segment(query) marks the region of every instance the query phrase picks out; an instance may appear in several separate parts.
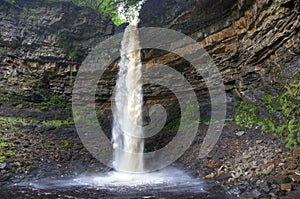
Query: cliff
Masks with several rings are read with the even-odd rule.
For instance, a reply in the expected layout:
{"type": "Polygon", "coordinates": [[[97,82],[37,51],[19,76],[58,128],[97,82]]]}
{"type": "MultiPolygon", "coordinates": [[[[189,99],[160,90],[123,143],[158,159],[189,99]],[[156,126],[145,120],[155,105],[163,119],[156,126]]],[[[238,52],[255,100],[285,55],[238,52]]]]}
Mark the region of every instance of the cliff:
{"type": "MultiPolygon", "coordinates": [[[[209,53],[222,73],[228,96],[228,101],[234,102],[239,98],[255,101],[265,93],[276,93],[276,85],[284,77],[292,77],[294,72],[299,70],[299,51],[297,47],[299,43],[299,3],[293,0],[287,1],[229,1],[217,0],[213,1],[203,0],[192,0],[185,2],[174,0],[162,1],[150,0],[144,5],[141,15],[141,26],[153,26],[169,28],[186,34],[201,43],[209,53]]],[[[64,99],[70,99],[72,91],[72,83],[79,67],[91,48],[109,36],[121,31],[125,26],[115,27],[110,19],[97,13],[90,9],[80,8],[68,3],[43,3],[39,1],[23,1],[18,4],[11,4],[1,1],[0,34],[1,92],[2,98],[19,98],[31,101],[43,101],[43,96],[52,93],[64,99]]],[[[155,53],[151,51],[146,55],[152,60],[166,64],[185,72],[189,80],[197,91],[205,90],[205,85],[196,80],[200,78],[192,74],[192,67],[178,58],[174,59],[164,53],[155,53]]],[[[109,81],[99,85],[98,98],[102,102],[108,99],[112,91],[117,70],[112,66],[103,79],[109,81]]],[[[156,95],[148,94],[149,98],[155,99],[156,95]]],[[[158,99],[165,98],[161,94],[158,99]]]]}

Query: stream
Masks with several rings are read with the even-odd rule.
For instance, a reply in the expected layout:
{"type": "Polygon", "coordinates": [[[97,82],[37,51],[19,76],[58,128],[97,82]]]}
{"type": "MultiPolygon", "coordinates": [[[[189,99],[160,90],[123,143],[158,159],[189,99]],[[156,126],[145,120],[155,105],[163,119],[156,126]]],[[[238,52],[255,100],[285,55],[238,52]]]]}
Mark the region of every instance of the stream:
{"type": "Polygon", "coordinates": [[[41,198],[71,198],[75,199],[86,198],[163,198],[224,198],[222,194],[218,195],[210,193],[204,190],[207,185],[204,181],[190,176],[179,169],[170,167],[157,172],[141,174],[127,174],[113,171],[105,174],[89,175],[81,175],[71,178],[62,178],[58,179],[50,178],[13,184],[2,187],[0,194],[0,199],[9,199],[13,198],[17,199],[34,198],[38,199],[41,198]]]}

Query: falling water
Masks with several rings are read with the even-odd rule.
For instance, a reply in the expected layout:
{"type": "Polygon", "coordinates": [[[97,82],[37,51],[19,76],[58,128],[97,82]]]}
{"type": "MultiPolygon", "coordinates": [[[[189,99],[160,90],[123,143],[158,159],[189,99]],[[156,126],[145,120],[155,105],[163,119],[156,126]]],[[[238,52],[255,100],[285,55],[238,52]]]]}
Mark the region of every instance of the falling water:
{"type": "Polygon", "coordinates": [[[121,52],[121,59],[118,65],[119,69],[118,77],[116,85],[115,104],[113,130],[113,137],[112,139],[114,151],[114,156],[113,165],[116,170],[130,172],[142,172],[144,167],[143,162],[143,158],[144,142],[142,138],[143,132],[141,124],[142,124],[142,105],[143,101],[142,86],[142,70],[141,72],[142,67],[140,55],[139,37],[137,23],[138,25],[138,16],[143,0],[137,5],[125,9],[125,4],[121,4],[119,7],[119,14],[120,18],[130,22],[126,29],[122,40],[120,54],[121,52]]]}

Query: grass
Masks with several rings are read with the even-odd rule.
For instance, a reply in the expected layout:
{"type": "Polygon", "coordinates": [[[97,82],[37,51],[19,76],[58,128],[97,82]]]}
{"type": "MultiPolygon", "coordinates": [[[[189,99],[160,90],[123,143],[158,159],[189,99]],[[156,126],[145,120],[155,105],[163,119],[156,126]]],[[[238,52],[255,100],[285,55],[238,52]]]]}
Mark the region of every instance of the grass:
{"type": "Polygon", "coordinates": [[[13,139],[9,137],[9,135],[7,132],[13,131],[18,133],[18,130],[11,125],[6,123],[2,121],[0,121],[0,163],[1,163],[5,162],[7,158],[13,156],[14,154],[13,150],[14,150],[15,147],[14,146],[13,139]]]}
{"type": "Polygon", "coordinates": [[[30,120],[22,118],[4,117],[0,117],[0,122],[4,123],[8,125],[21,125],[25,126],[34,123],[42,123],[44,126],[49,127],[58,127],[70,125],[74,124],[74,123],[73,119],[70,118],[66,120],[30,120]]]}
{"type": "Polygon", "coordinates": [[[71,119],[67,119],[69,120],[55,120],[43,121],[42,124],[47,127],[58,127],[70,125],[74,124],[74,121],[71,119]]]}
{"type": "Polygon", "coordinates": [[[22,118],[4,117],[0,117],[0,163],[2,163],[6,161],[8,157],[11,157],[15,155],[14,150],[15,149],[14,140],[12,132],[14,132],[14,135],[20,133],[19,129],[14,126],[16,125],[20,125],[25,126],[34,123],[41,123],[46,127],[58,127],[70,125],[74,124],[74,121],[70,118],[66,120],[30,120],[22,118]]]}

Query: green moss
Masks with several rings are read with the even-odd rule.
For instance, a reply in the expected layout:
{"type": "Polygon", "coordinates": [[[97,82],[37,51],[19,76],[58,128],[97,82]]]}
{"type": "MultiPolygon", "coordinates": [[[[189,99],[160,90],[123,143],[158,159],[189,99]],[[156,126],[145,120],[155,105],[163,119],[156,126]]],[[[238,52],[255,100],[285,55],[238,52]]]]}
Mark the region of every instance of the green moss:
{"type": "Polygon", "coordinates": [[[74,121],[71,119],[67,119],[69,120],[57,120],[43,121],[42,124],[47,127],[57,127],[66,126],[74,124],[74,121]]]}
{"type": "Polygon", "coordinates": [[[51,108],[66,108],[66,105],[63,100],[62,100],[57,96],[54,95],[53,97],[52,95],[50,99],[45,101],[41,103],[42,107],[44,107],[46,109],[50,107],[51,108]]]}
{"type": "Polygon", "coordinates": [[[74,40],[69,32],[64,31],[62,30],[58,30],[55,35],[56,41],[60,46],[66,54],[68,59],[71,60],[73,60],[76,56],[78,53],[80,49],[78,45],[74,43],[74,40]]]}
{"type": "Polygon", "coordinates": [[[180,125],[180,118],[177,118],[173,120],[167,124],[163,127],[162,132],[173,132],[177,131],[180,125]]]}
{"type": "Polygon", "coordinates": [[[30,15],[27,19],[31,21],[37,20],[38,16],[32,15],[30,15]]]}
{"type": "Polygon", "coordinates": [[[261,109],[268,113],[262,118],[258,118],[258,106],[252,103],[245,103],[241,102],[236,112],[235,118],[235,122],[239,125],[244,127],[251,128],[255,125],[259,125],[263,133],[271,133],[283,143],[284,143],[286,147],[290,149],[294,149],[300,142],[300,80],[294,80],[283,85],[280,96],[265,95],[261,101],[260,105],[261,109]]]}
{"type": "Polygon", "coordinates": [[[74,122],[72,118],[70,118],[66,120],[30,120],[23,118],[4,117],[3,117],[0,117],[0,123],[10,126],[10,127],[16,125],[20,125],[25,126],[34,123],[42,123],[44,126],[49,127],[58,127],[70,125],[74,124],[74,122]]]}
{"type": "Polygon", "coordinates": [[[30,123],[34,122],[34,120],[27,120],[23,118],[18,118],[4,117],[0,117],[0,122],[5,123],[7,125],[15,125],[17,124],[26,125],[30,123]]]}
{"type": "Polygon", "coordinates": [[[16,1],[14,0],[5,0],[5,2],[12,4],[16,3],[16,1]]]}
{"type": "Polygon", "coordinates": [[[48,110],[52,108],[56,108],[69,109],[69,104],[67,104],[61,99],[58,96],[54,95],[49,98],[44,95],[43,93],[39,91],[36,91],[28,94],[30,95],[26,97],[29,98],[31,98],[31,96],[38,96],[38,99],[39,97],[41,101],[39,102],[30,102],[28,103],[30,107],[38,111],[39,110],[48,110]]]}
{"type": "MultiPolygon", "coordinates": [[[[47,121],[35,120],[30,120],[22,118],[12,118],[0,117],[0,163],[4,162],[9,158],[16,156],[21,155],[16,149],[16,147],[14,143],[17,138],[21,134],[20,130],[16,127],[16,125],[20,125],[24,126],[28,125],[32,123],[42,123],[44,126],[49,127],[59,127],[73,124],[74,123],[72,119],[71,118],[67,120],[51,120],[47,121]]],[[[71,143],[67,142],[65,142],[61,144],[65,147],[70,146],[71,143]]]]}
{"type": "Polygon", "coordinates": [[[0,97],[0,102],[5,102],[9,101],[9,98],[5,97],[0,97]]]}
{"type": "Polygon", "coordinates": [[[244,127],[250,128],[254,127],[255,124],[257,124],[258,118],[258,116],[257,105],[256,105],[252,103],[248,103],[240,102],[237,110],[235,116],[235,120],[236,124],[237,124],[244,127]]]}
{"type": "Polygon", "coordinates": [[[2,121],[0,121],[0,163],[1,163],[5,162],[8,157],[10,157],[14,156],[14,151],[13,153],[14,147],[13,139],[8,136],[10,135],[6,132],[13,131],[17,132],[11,125],[6,123],[2,121]]]}

